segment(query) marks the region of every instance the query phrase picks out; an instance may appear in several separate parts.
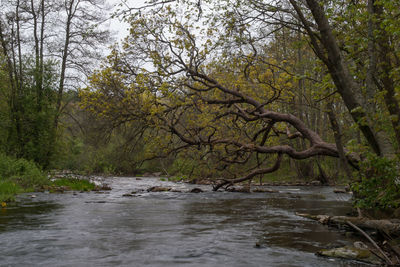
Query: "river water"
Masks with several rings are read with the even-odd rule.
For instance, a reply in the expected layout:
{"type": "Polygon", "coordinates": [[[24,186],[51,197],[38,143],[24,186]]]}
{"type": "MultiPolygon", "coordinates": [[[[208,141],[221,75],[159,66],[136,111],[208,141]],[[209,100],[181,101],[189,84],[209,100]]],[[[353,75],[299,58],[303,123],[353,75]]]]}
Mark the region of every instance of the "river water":
{"type": "Polygon", "coordinates": [[[349,195],[334,194],[332,187],[272,187],[280,193],[252,193],[212,192],[210,186],[200,186],[206,193],[187,193],[194,185],[173,183],[154,178],[135,179],[118,177],[106,179],[113,189],[104,193],[69,193],[59,194],[37,193],[35,199],[29,194],[19,196],[17,204],[0,210],[0,266],[286,266],[357,266],[349,261],[319,257],[313,254],[321,248],[347,245],[355,242],[338,231],[295,215],[296,211],[316,214],[343,215],[350,210],[349,195]],[[156,193],[140,192],[131,197],[123,197],[126,193],[143,190],[155,185],[170,186],[183,192],[160,192],[156,193]]]}

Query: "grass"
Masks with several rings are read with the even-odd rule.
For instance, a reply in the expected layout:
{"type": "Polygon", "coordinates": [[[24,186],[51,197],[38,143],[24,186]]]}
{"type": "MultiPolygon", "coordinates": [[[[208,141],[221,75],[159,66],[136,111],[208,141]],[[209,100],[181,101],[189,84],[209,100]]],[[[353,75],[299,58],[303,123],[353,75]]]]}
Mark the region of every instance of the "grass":
{"type": "Polygon", "coordinates": [[[9,181],[0,181],[0,202],[8,202],[15,201],[15,195],[19,193],[24,190],[21,187],[14,183],[9,181]]]}
{"type": "Polygon", "coordinates": [[[67,190],[80,191],[90,191],[94,189],[95,189],[95,184],[90,182],[91,181],[81,179],[77,179],[71,178],[73,179],[66,178],[62,178],[56,180],[51,183],[51,186],[62,187],[69,189],[67,190]]]}

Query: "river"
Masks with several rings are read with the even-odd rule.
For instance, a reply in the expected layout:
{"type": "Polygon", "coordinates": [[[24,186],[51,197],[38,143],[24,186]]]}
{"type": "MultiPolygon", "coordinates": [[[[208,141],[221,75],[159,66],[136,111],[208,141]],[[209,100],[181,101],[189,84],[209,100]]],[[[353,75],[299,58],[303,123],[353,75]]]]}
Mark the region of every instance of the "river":
{"type": "Polygon", "coordinates": [[[113,189],[106,192],[74,193],[70,192],[62,194],[36,193],[33,199],[30,194],[20,195],[16,204],[0,210],[0,266],[286,266],[357,266],[357,264],[347,261],[316,256],[315,252],[322,248],[347,245],[355,242],[338,231],[295,215],[296,211],[316,214],[343,215],[350,211],[349,195],[334,194],[332,187],[272,187],[280,193],[254,193],[212,192],[210,186],[200,186],[206,193],[187,193],[194,185],[162,181],[158,178],[144,178],[140,180],[127,177],[106,178],[113,189]],[[183,192],[140,192],[131,197],[122,196],[133,191],[140,191],[155,185],[170,186],[183,192]]]}

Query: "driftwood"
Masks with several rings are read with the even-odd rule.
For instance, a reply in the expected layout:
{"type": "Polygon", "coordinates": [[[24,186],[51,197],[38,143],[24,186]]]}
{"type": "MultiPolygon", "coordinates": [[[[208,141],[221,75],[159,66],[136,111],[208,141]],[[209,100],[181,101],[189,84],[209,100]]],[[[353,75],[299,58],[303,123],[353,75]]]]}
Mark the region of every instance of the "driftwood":
{"type": "Polygon", "coordinates": [[[301,213],[297,213],[297,215],[303,217],[319,221],[320,223],[325,224],[341,226],[348,226],[349,222],[362,229],[367,230],[377,230],[389,236],[396,237],[400,236],[400,224],[398,221],[384,220],[377,220],[360,217],[339,216],[317,215],[305,214],[301,213]]]}
{"type": "Polygon", "coordinates": [[[383,257],[387,264],[393,265],[393,263],[389,258],[383,251],[376,243],[372,238],[361,229],[349,221],[345,222],[356,230],[360,232],[367,240],[371,242],[371,243],[380,253],[383,257]]]}

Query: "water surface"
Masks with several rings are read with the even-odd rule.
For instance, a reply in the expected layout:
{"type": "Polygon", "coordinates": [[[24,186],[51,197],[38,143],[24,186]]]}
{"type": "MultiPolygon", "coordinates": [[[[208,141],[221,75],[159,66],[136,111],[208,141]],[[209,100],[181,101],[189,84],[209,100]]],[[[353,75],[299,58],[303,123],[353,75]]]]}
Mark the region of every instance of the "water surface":
{"type": "Polygon", "coordinates": [[[195,186],[186,184],[175,184],[154,178],[144,178],[140,180],[128,178],[109,178],[107,182],[111,184],[113,190],[105,193],[70,193],[58,194],[38,193],[34,199],[28,194],[20,196],[17,205],[0,210],[0,241],[1,247],[0,266],[350,266],[354,263],[318,257],[314,253],[322,248],[348,245],[355,241],[345,237],[343,233],[295,215],[296,211],[315,214],[344,215],[350,211],[349,196],[334,194],[331,187],[273,187],[281,193],[251,193],[211,192],[211,188],[207,186],[201,187],[208,192],[196,194],[186,192],[195,186]],[[183,192],[168,192],[150,193],[141,191],[153,185],[171,186],[183,192]],[[122,196],[133,191],[140,191],[131,198],[122,196]]]}

